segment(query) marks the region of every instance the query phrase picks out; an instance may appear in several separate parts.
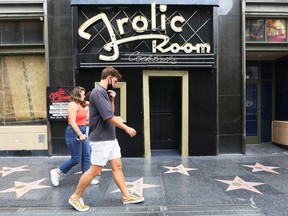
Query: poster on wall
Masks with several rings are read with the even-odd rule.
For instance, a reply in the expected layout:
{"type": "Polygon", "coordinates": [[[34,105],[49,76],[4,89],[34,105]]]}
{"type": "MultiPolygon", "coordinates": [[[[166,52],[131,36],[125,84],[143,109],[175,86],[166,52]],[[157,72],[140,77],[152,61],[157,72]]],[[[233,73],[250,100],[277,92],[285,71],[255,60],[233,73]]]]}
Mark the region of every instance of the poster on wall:
{"type": "Polygon", "coordinates": [[[71,90],[72,92],[73,87],[47,87],[47,111],[48,119],[51,121],[67,121],[67,107],[69,103],[70,96],[71,90]]]}

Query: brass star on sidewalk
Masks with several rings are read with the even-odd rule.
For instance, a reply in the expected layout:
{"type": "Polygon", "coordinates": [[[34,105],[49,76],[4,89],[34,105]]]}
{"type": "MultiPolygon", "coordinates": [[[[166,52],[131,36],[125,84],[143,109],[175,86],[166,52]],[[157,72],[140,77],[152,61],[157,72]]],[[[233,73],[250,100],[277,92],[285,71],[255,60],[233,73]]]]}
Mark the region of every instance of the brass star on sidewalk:
{"type": "Polygon", "coordinates": [[[232,181],[228,180],[224,180],[214,179],[217,181],[225,183],[229,185],[229,186],[226,190],[226,191],[230,191],[234,190],[243,189],[251,191],[256,193],[263,194],[253,186],[257,186],[265,184],[266,183],[252,182],[247,182],[240,178],[241,177],[236,176],[232,181]]]}
{"type": "Polygon", "coordinates": [[[163,167],[168,169],[170,169],[163,174],[171,173],[175,173],[177,172],[185,175],[190,176],[188,172],[186,171],[197,170],[199,169],[191,168],[186,168],[181,164],[175,167],[173,167],[163,166],[163,167]]]}
{"type": "Polygon", "coordinates": [[[241,165],[243,166],[251,168],[253,168],[252,172],[257,172],[264,171],[274,173],[279,174],[281,174],[273,170],[276,169],[280,168],[281,167],[265,166],[257,162],[256,163],[253,167],[253,165],[241,165]]]}
{"type": "Polygon", "coordinates": [[[13,167],[15,168],[11,167],[3,167],[3,169],[4,170],[0,171],[1,174],[2,172],[2,177],[6,176],[15,172],[28,171],[30,171],[30,169],[22,169],[27,166],[29,165],[23,165],[25,166],[13,167]]]}
{"type": "Polygon", "coordinates": [[[39,184],[47,178],[45,178],[37,181],[31,182],[28,183],[15,181],[15,187],[0,191],[0,193],[16,192],[17,199],[23,195],[31,190],[39,189],[43,188],[47,188],[51,186],[41,185],[39,184]]]}
{"type": "MultiPolygon", "coordinates": [[[[133,182],[126,182],[126,185],[128,189],[131,192],[129,193],[135,194],[139,196],[143,196],[143,189],[157,187],[161,185],[144,184],[143,182],[143,178],[141,178],[133,182]]],[[[120,189],[118,189],[111,192],[112,193],[120,192],[120,189]]]]}

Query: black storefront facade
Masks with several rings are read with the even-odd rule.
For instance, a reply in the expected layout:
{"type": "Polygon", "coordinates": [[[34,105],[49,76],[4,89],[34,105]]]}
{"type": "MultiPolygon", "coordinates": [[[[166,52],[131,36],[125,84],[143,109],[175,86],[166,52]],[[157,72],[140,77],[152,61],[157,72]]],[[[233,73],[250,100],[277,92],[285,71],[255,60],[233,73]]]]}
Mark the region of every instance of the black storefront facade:
{"type": "MultiPolygon", "coordinates": [[[[118,130],[117,134],[124,156],[149,157],[157,150],[174,149],[182,156],[197,155],[215,155],[219,153],[219,146],[218,107],[219,109],[218,80],[219,69],[218,60],[218,11],[219,1],[172,2],[160,3],[140,2],[136,4],[131,2],[83,1],[71,0],[73,23],[73,59],[76,85],[83,85],[90,90],[100,78],[100,71],[107,66],[114,66],[122,73],[123,79],[117,93],[120,97],[115,114],[138,131],[137,137],[131,139],[122,131],[118,130]]],[[[242,152],[239,145],[237,151],[242,152]]],[[[237,143],[241,145],[241,138],[237,143]]]]}
{"type": "Polygon", "coordinates": [[[99,82],[101,70],[108,65],[115,66],[124,77],[117,89],[118,98],[116,116],[136,129],[139,134],[131,140],[122,130],[117,130],[118,137],[124,157],[153,157],[154,152],[170,149],[182,156],[229,154],[246,154],[245,146],[251,144],[274,143],[288,145],[287,127],[288,121],[287,103],[288,5],[285,0],[230,0],[156,1],[150,2],[143,0],[136,3],[128,1],[54,0],[7,0],[0,3],[0,156],[68,155],[65,140],[65,131],[67,124],[66,108],[70,90],[76,85],[84,86],[89,91],[99,82]]]}
{"type": "MultiPolygon", "coordinates": [[[[92,90],[99,80],[102,69],[107,66],[114,66],[124,76],[116,91],[118,96],[116,115],[123,121],[137,130],[137,136],[131,139],[122,130],[117,130],[117,135],[124,157],[153,157],[153,151],[172,149],[180,156],[216,155],[226,153],[245,153],[245,86],[243,37],[242,32],[243,28],[242,3],[237,0],[230,0],[156,1],[152,2],[143,0],[138,2],[122,1],[64,0],[59,1],[47,0],[29,1],[21,0],[4,4],[10,9],[14,7],[10,22],[17,22],[14,18],[20,3],[38,23],[43,21],[43,44],[25,46],[10,55],[10,51],[4,54],[21,65],[22,58],[28,55],[24,60],[28,62],[39,62],[39,68],[46,68],[46,79],[40,80],[39,85],[44,88],[38,98],[47,98],[47,110],[41,107],[41,129],[40,133],[31,132],[43,146],[41,150],[36,146],[29,147],[24,143],[19,147],[3,147],[0,152],[3,155],[32,155],[47,155],[51,156],[68,154],[65,142],[65,131],[68,120],[63,119],[68,90],[77,85],[83,86],[88,90],[92,90]],[[39,6],[39,14],[34,15],[35,5],[39,6]],[[20,55],[21,59],[17,59],[14,55],[20,55]],[[37,55],[42,55],[39,61],[37,55]]],[[[30,114],[29,119],[35,127],[39,127],[38,119],[32,111],[40,106],[27,104],[30,114]]],[[[0,129],[11,129],[10,133],[15,132],[12,126],[1,125],[0,129]]],[[[22,13],[18,16],[26,22],[27,18],[22,13]]],[[[7,10],[2,9],[3,17],[7,18],[7,10]]],[[[26,132],[27,128],[25,121],[21,130],[26,132]]],[[[14,73],[11,69],[6,71],[8,75],[14,73]]],[[[26,91],[32,95],[39,91],[26,91]]],[[[31,96],[30,103],[36,100],[31,96]]],[[[33,69],[27,68],[27,74],[33,69]]],[[[34,80],[38,76],[35,70],[34,80]]],[[[15,124],[20,122],[16,119],[15,124]]]]}

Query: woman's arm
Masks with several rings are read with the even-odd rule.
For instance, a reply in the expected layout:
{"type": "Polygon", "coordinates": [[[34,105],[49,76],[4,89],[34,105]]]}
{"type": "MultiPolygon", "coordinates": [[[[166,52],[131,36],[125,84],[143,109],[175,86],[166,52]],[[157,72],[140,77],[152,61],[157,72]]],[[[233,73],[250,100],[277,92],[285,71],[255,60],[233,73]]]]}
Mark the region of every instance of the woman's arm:
{"type": "Polygon", "coordinates": [[[86,101],[87,104],[84,108],[85,113],[86,111],[87,118],[86,116],[87,127],[89,124],[89,102],[86,101]]]}

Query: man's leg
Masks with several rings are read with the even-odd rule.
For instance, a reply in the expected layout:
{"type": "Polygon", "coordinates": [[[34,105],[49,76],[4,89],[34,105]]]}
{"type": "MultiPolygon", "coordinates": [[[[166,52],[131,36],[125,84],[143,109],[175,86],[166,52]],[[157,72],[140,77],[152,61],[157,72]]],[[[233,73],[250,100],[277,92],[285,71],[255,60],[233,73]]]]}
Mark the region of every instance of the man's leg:
{"type": "Polygon", "coordinates": [[[114,181],[122,193],[123,197],[127,198],[131,195],[130,194],[126,186],[124,175],[122,169],[122,162],[120,158],[116,159],[114,159],[109,161],[110,165],[112,169],[112,174],[114,181]]]}
{"type": "Polygon", "coordinates": [[[112,175],[115,182],[122,193],[122,203],[125,204],[139,203],[144,201],[144,197],[140,196],[135,196],[130,194],[127,188],[124,176],[122,169],[122,163],[121,158],[117,159],[114,159],[110,161],[109,162],[111,166],[112,170],[112,175]]]}
{"type": "Polygon", "coordinates": [[[86,188],[95,177],[102,171],[103,168],[104,167],[91,164],[90,168],[84,173],[82,175],[80,179],[76,189],[72,196],[73,199],[77,199],[77,200],[82,197],[82,194],[86,188]]]}
{"type": "Polygon", "coordinates": [[[89,206],[85,205],[83,200],[81,196],[82,196],[82,194],[86,188],[90,183],[92,179],[93,179],[101,172],[103,167],[101,166],[91,165],[89,169],[82,175],[80,179],[75,192],[70,196],[69,201],[69,202],[76,210],[81,212],[90,210],[89,209],[89,206]]]}

